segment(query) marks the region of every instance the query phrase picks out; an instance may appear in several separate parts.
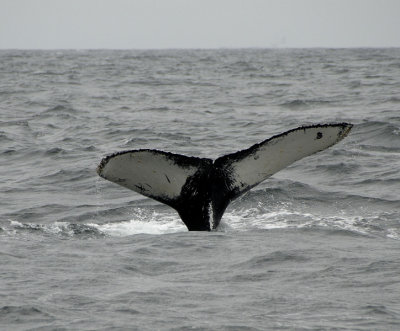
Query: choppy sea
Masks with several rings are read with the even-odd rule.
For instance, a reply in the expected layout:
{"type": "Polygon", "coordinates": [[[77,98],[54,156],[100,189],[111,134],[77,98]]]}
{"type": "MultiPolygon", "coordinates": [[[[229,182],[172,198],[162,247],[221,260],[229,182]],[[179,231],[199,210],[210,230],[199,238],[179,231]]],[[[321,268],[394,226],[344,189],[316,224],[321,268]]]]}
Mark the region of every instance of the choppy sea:
{"type": "Polygon", "coordinates": [[[145,51],[81,50],[42,51],[0,50],[0,330],[400,330],[400,49],[222,49],[218,50],[157,50],[145,51]],[[101,159],[108,154],[128,149],[153,148],[188,155],[214,158],[246,148],[271,136],[302,125],[348,121],[354,124],[351,134],[337,145],[289,166],[232,203],[224,215],[220,229],[213,232],[188,232],[175,210],[98,177],[95,170],[101,159]]]}

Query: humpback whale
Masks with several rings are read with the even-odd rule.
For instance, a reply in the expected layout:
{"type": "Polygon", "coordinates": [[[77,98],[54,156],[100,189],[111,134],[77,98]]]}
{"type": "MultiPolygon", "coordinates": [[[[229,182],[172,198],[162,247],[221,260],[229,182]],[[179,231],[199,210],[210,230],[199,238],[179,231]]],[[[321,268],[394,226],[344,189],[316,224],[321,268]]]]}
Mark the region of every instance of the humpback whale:
{"type": "Polygon", "coordinates": [[[274,136],[254,145],[247,149],[220,157],[215,160],[182,155],[151,149],[141,149],[117,152],[102,159],[97,169],[97,173],[103,178],[170,206],[176,210],[189,231],[209,231],[217,228],[226,208],[230,202],[285,167],[302,158],[323,150],[335,144],[344,138],[351,130],[352,124],[346,123],[303,126],[274,136]]]}

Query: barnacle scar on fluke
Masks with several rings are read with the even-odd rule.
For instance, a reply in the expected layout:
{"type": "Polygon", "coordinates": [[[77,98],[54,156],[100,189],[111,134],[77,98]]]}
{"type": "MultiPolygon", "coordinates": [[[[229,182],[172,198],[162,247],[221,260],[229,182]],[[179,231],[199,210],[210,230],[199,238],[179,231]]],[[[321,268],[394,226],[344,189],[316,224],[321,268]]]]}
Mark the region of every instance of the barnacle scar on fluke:
{"type": "Polygon", "coordinates": [[[343,123],[306,126],[296,128],[270,138],[254,145],[247,149],[220,157],[215,160],[186,156],[157,150],[143,149],[118,152],[103,158],[96,171],[101,177],[170,206],[176,210],[189,230],[208,231],[217,228],[224,212],[230,202],[285,167],[302,158],[321,151],[335,144],[344,138],[351,130],[353,124],[343,123]]]}

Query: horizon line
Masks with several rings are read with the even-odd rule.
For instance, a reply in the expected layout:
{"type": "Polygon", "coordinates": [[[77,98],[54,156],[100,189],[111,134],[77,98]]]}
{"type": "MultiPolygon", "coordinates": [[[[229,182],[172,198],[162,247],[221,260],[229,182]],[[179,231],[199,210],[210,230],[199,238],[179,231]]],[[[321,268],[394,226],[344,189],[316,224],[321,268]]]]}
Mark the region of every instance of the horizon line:
{"type": "Polygon", "coordinates": [[[335,50],[344,49],[396,49],[400,48],[400,46],[292,46],[294,47],[286,46],[265,46],[226,47],[223,46],[219,47],[162,47],[158,48],[156,47],[152,47],[144,48],[146,47],[130,48],[114,48],[104,47],[82,48],[69,47],[51,48],[44,47],[44,48],[29,48],[16,47],[4,48],[0,47],[0,51],[9,51],[13,50],[30,51],[88,51],[107,50],[136,51],[156,51],[179,50],[247,50],[253,49],[258,50],[269,50],[312,49],[337,49],[335,50]]]}

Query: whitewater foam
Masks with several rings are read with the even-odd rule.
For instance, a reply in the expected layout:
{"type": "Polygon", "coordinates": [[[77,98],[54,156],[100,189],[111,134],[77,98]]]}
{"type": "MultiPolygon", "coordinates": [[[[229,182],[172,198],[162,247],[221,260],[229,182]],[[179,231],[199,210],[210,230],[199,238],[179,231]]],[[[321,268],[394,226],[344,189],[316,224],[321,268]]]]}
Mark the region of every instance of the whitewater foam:
{"type": "Polygon", "coordinates": [[[170,233],[183,232],[188,231],[184,225],[178,218],[170,217],[170,221],[165,218],[169,218],[164,216],[164,221],[146,220],[138,220],[134,219],[124,222],[120,222],[101,224],[89,223],[88,225],[107,235],[112,236],[119,236],[117,237],[128,236],[138,234],[165,234],[170,233]]]}

